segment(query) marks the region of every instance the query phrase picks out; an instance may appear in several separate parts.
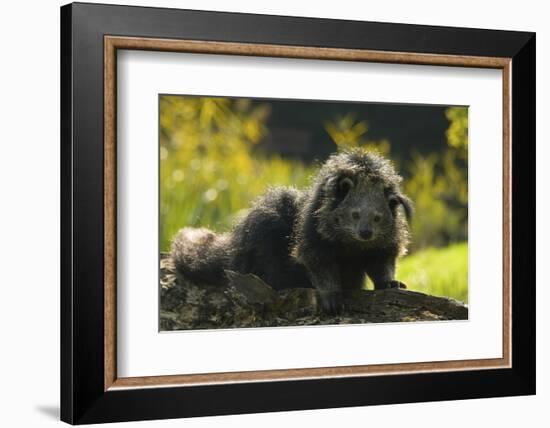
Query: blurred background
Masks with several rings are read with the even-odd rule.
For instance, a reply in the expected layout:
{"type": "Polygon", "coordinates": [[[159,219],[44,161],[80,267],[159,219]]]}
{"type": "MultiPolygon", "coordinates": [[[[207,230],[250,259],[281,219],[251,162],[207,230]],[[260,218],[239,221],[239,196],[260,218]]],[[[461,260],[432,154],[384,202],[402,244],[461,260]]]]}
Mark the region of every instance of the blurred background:
{"type": "Polygon", "coordinates": [[[408,255],[398,261],[397,277],[411,289],[468,302],[468,249],[467,245],[468,191],[467,161],[468,149],[468,111],[466,107],[398,104],[334,102],[160,95],[160,250],[168,251],[172,237],[183,226],[204,227],[221,232],[229,230],[237,217],[250,206],[251,201],[271,186],[284,185],[302,188],[308,185],[322,163],[331,153],[349,147],[362,147],[380,152],[391,159],[404,179],[403,190],[415,202],[415,214],[411,223],[412,241],[408,255]]]}

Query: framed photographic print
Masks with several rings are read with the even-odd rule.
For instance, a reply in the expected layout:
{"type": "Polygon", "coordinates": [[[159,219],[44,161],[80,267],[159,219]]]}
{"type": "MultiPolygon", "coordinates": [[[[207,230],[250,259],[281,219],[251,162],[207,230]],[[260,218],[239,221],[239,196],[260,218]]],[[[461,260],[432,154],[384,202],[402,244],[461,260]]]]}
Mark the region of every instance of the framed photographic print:
{"type": "Polygon", "coordinates": [[[61,144],[62,168],[61,419],[75,424],[535,394],[535,35],[531,33],[75,3],[61,8],[61,144]]]}

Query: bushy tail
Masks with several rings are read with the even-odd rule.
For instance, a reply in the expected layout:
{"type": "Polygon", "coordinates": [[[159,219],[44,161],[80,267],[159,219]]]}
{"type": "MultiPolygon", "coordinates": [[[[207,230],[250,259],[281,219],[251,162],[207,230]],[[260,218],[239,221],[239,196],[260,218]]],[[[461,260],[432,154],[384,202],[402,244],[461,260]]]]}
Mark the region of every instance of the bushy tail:
{"type": "Polygon", "coordinates": [[[219,235],[205,228],[183,228],[178,232],[173,241],[171,247],[171,255],[174,261],[178,274],[182,276],[184,280],[188,280],[196,284],[205,285],[222,286],[226,284],[227,280],[224,270],[227,268],[228,260],[227,235],[219,235]]]}

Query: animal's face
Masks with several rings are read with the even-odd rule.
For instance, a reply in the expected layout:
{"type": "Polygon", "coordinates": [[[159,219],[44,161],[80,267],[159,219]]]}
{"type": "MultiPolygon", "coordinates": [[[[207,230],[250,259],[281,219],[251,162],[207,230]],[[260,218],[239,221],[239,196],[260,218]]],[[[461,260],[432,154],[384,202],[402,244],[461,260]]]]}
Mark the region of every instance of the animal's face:
{"type": "Polygon", "coordinates": [[[408,200],[403,196],[383,183],[382,180],[356,175],[338,175],[327,182],[327,198],[321,211],[325,219],[319,221],[319,232],[328,239],[349,242],[357,242],[367,245],[386,240],[391,236],[394,230],[399,205],[403,205],[408,216],[410,212],[410,205],[408,200]]]}

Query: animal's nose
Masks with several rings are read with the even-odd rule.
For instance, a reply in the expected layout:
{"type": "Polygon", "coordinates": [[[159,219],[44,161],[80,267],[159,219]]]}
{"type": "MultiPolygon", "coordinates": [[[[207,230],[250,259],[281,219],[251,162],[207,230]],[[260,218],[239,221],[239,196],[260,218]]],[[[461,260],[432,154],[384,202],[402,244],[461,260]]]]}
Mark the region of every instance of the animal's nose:
{"type": "Polygon", "coordinates": [[[359,233],[360,237],[365,240],[366,240],[370,239],[373,235],[373,231],[369,228],[364,228],[359,231],[359,233]]]}

